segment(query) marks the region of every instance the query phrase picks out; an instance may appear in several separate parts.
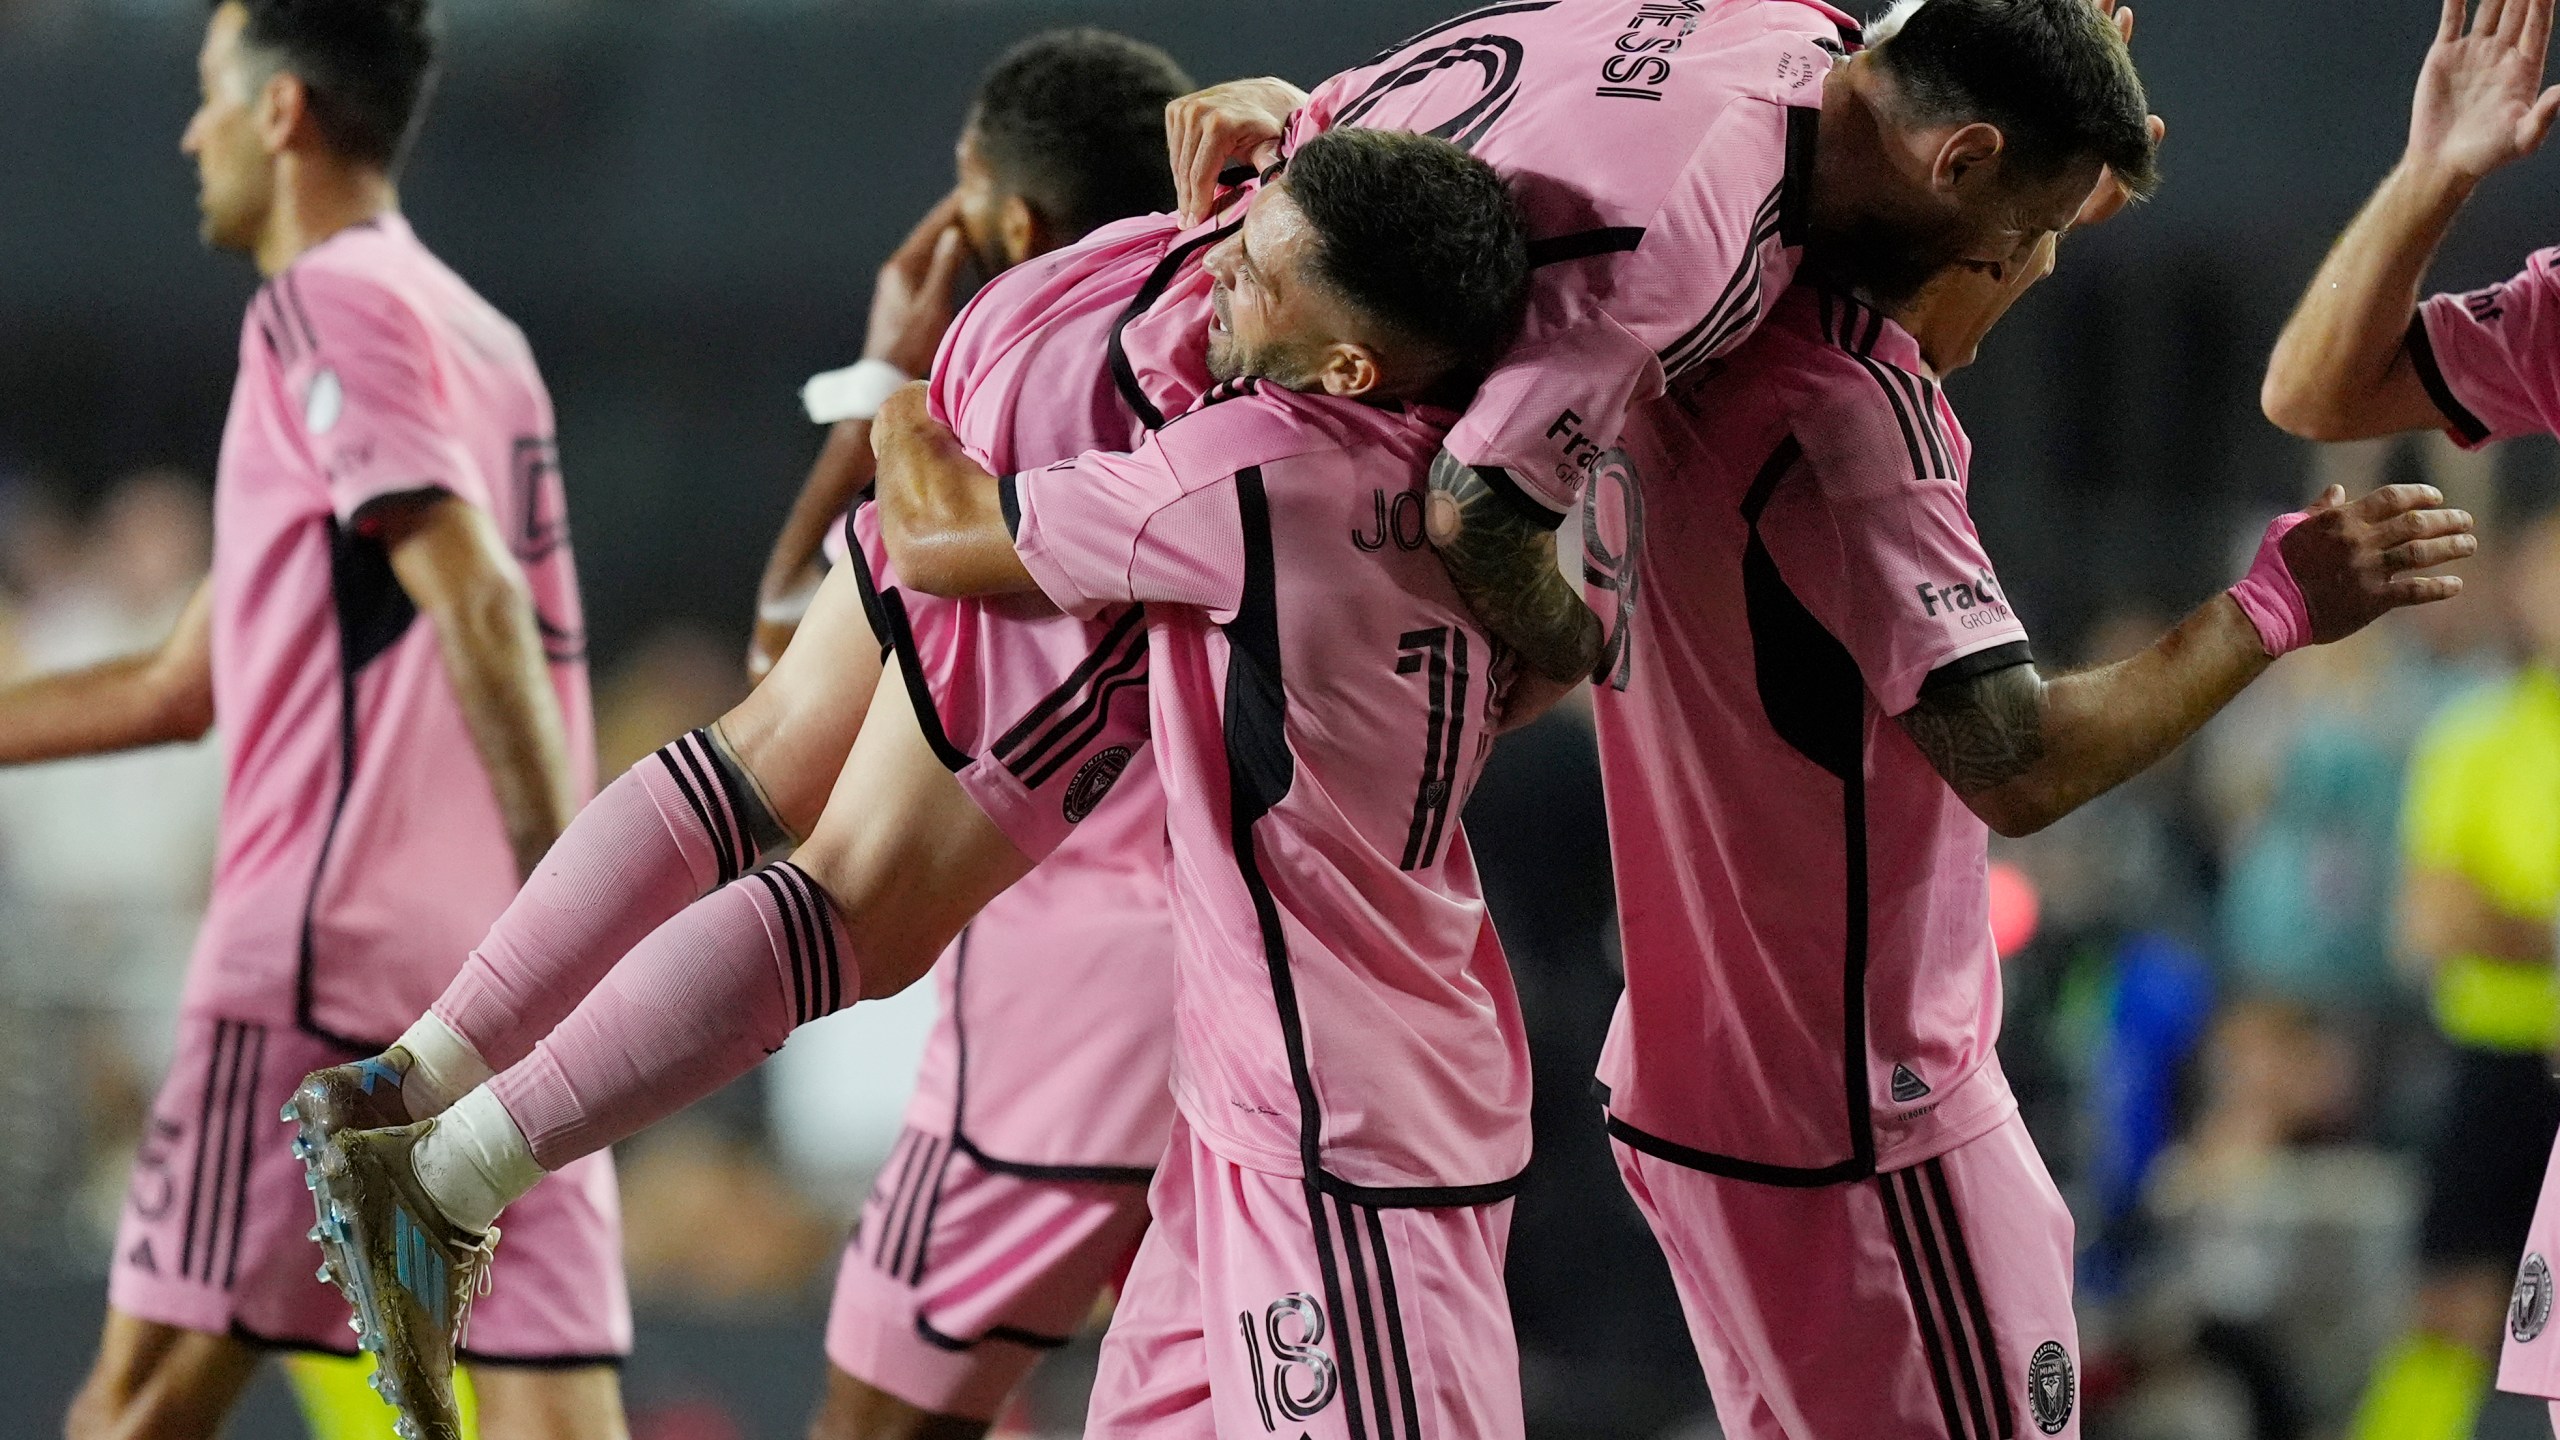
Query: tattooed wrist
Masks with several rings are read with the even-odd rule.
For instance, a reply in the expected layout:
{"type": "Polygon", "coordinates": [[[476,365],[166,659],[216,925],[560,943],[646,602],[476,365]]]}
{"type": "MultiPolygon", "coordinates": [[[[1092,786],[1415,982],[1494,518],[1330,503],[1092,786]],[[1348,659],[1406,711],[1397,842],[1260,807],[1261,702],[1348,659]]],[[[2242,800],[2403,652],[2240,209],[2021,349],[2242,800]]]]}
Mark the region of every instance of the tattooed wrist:
{"type": "Polygon", "coordinates": [[[1478,620],[1535,672],[1558,684],[1588,679],[1603,653],[1601,622],[1557,567],[1553,531],[1522,512],[1518,502],[1498,491],[1483,472],[1442,452],[1433,459],[1428,482],[1434,494],[1432,540],[1457,592],[1478,620]]]}

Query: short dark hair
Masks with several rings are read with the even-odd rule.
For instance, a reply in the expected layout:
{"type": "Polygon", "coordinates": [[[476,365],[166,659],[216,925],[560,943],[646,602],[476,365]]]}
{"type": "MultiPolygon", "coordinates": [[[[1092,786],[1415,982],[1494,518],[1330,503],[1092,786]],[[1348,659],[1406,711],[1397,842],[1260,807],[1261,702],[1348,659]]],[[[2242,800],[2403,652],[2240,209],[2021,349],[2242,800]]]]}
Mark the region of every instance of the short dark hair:
{"type": "Polygon", "coordinates": [[[437,36],[427,0],[214,0],[213,8],[240,2],[247,18],[242,41],[302,81],[314,120],[332,148],[348,159],[395,171],[405,156],[437,74],[437,36]]]}
{"type": "Polygon", "coordinates": [[[1110,221],[1172,208],[1175,196],[1165,137],[1165,107],[1197,86],[1163,50],[1122,35],[1090,27],[1045,32],[1015,46],[997,61],[980,82],[970,119],[978,153],[1006,189],[1019,195],[1071,238],[1110,221]]]}
{"type": "Polygon", "coordinates": [[[1506,186],[1491,167],[1448,141],[1411,133],[1353,128],[1327,132],[1302,144],[1286,163],[1285,186],[1316,237],[1311,262],[1319,282],[1402,339],[1439,349],[1456,368],[1490,365],[1517,327],[1529,276],[1525,223],[1506,186]]]}
{"type": "Polygon", "coordinates": [[[1999,127],[2015,163],[2030,176],[2050,178],[2081,159],[2101,161],[2136,196],[2147,196],[2158,184],[2157,145],[2150,132],[2145,91],[2117,26],[2089,0],[1924,0],[1915,6],[1896,7],[1877,27],[1886,32],[1874,47],[1919,120],[1981,120],[1999,127]]]}

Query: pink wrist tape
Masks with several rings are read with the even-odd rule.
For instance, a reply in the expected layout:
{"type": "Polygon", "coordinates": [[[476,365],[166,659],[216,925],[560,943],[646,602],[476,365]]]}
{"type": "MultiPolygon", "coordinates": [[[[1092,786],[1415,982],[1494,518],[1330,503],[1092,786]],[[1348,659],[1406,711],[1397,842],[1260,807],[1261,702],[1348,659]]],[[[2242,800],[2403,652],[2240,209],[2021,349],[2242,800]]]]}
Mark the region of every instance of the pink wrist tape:
{"type": "Polygon", "coordinates": [[[2280,545],[2284,536],[2309,517],[2307,512],[2299,511],[2277,517],[2267,528],[2247,575],[2229,591],[2255,628],[2269,657],[2277,657],[2312,643],[2312,623],[2305,598],[2285,562],[2280,545]]]}

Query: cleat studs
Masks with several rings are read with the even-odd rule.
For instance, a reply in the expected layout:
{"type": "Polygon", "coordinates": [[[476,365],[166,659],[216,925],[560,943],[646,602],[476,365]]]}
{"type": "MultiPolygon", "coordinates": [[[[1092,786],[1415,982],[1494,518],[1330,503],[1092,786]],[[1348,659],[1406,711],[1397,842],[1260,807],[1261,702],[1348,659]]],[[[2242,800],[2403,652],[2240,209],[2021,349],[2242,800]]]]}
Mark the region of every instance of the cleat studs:
{"type": "Polygon", "coordinates": [[[395,1421],[393,1431],[396,1440],[418,1440],[419,1430],[407,1417],[403,1416],[395,1421]]]}
{"type": "Polygon", "coordinates": [[[318,1187],[319,1177],[307,1170],[304,1176],[306,1190],[316,1191],[318,1187]]]}
{"type": "Polygon", "coordinates": [[[324,1240],[324,1233],[320,1227],[316,1225],[307,1232],[306,1239],[316,1243],[324,1240]]]}
{"type": "Polygon", "coordinates": [[[333,1273],[331,1267],[325,1262],[318,1267],[315,1278],[320,1283],[331,1283],[333,1279],[333,1273]]]}
{"type": "Polygon", "coordinates": [[[296,1119],[295,1106],[289,1101],[282,1107],[279,1117],[280,1121],[290,1123],[296,1119]]]}
{"type": "Polygon", "coordinates": [[[362,1337],[366,1331],[361,1316],[349,1318],[348,1328],[362,1337]]]}

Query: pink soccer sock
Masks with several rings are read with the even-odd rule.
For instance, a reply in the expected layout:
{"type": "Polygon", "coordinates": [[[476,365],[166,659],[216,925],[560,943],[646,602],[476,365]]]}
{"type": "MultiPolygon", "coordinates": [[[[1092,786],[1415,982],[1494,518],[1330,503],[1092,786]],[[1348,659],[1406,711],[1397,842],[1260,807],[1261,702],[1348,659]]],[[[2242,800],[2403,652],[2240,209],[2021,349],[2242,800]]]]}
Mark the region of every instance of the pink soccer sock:
{"type": "Polygon", "coordinates": [[[860,999],[862,978],[847,935],[826,894],[798,867],[782,862],[740,879],[689,907],[637,945],[523,1061],[498,1074],[489,1085],[546,1171],[607,1146],[715,1091],[781,1047],[791,1030],[860,999]]]}
{"type": "Polygon", "coordinates": [[[596,796],[570,824],[431,1009],[497,1071],[523,1058],[631,948],[694,900],[752,868],[757,856],[758,803],[714,752],[707,731],[696,730],[639,762],[596,796]]]}

